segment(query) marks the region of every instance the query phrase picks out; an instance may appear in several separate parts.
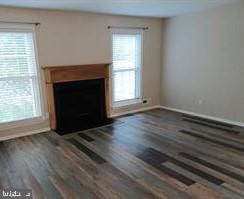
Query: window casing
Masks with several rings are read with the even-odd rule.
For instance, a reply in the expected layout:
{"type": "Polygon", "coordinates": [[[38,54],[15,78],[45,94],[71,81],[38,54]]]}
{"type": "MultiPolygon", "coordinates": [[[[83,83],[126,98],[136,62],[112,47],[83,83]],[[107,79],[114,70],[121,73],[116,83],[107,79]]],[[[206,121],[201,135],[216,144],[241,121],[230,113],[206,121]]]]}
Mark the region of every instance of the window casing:
{"type": "Polygon", "coordinates": [[[142,57],[142,32],[138,31],[123,31],[112,31],[112,59],[113,63],[112,68],[112,106],[117,107],[129,105],[141,102],[141,79],[142,57]]]}
{"type": "Polygon", "coordinates": [[[2,24],[0,26],[0,128],[5,125],[8,124],[12,125],[21,121],[32,121],[36,119],[41,119],[43,111],[42,112],[39,78],[38,67],[36,55],[35,36],[34,27],[25,25],[18,26],[2,24]]]}

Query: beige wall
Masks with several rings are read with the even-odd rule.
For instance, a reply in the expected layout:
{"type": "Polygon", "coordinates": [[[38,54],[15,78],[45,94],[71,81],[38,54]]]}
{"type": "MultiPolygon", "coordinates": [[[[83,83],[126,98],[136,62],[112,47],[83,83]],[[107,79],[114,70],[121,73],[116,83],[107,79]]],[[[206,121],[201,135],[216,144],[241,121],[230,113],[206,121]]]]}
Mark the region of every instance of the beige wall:
{"type": "MultiPolygon", "coordinates": [[[[40,66],[59,65],[91,64],[98,63],[111,62],[110,35],[107,26],[109,25],[124,26],[148,26],[150,29],[144,32],[144,42],[143,73],[143,86],[143,96],[152,99],[150,106],[157,105],[160,103],[160,99],[159,95],[160,91],[160,78],[161,56],[162,23],[160,19],[128,17],[92,14],[78,12],[46,11],[26,9],[0,8],[0,21],[5,21],[40,22],[41,24],[37,29],[37,33],[39,57],[40,66]]],[[[0,134],[9,134],[12,132],[24,131],[26,129],[15,129],[15,131],[2,131],[0,134]]],[[[29,130],[47,126],[47,122],[46,124],[35,125],[29,130]]],[[[130,110],[135,108],[146,107],[141,105],[140,105],[136,107],[131,107],[125,110],[130,110]]],[[[124,110],[117,110],[116,113],[124,110]]]]}
{"type": "MultiPolygon", "coordinates": [[[[143,83],[143,96],[152,100],[148,106],[161,105],[235,121],[244,122],[244,51],[244,1],[242,3],[224,6],[205,12],[176,17],[162,21],[161,19],[128,17],[121,16],[103,15],[75,12],[49,11],[27,9],[0,8],[0,20],[5,21],[40,22],[41,24],[37,29],[39,60],[40,66],[55,65],[66,65],[111,62],[110,36],[107,25],[130,26],[148,26],[149,30],[144,32],[143,83]],[[198,104],[201,99],[203,104],[198,104]]],[[[9,130],[0,131],[0,135],[8,135],[12,133],[21,133],[47,127],[49,122],[45,121],[41,124],[9,130]]],[[[146,106],[139,105],[112,112],[118,113],[146,106]]]]}
{"type": "Polygon", "coordinates": [[[235,121],[244,122],[244,2],[236,4],[229,5],[210,10],[205,12],[176,17],[165,21],[164,34],[163,40],[164,40],[162,60],[161,104],[170,107],[184,110],[235,121]],[[202,104],[199,104],[199,100],[202,100],[202,104]]]}

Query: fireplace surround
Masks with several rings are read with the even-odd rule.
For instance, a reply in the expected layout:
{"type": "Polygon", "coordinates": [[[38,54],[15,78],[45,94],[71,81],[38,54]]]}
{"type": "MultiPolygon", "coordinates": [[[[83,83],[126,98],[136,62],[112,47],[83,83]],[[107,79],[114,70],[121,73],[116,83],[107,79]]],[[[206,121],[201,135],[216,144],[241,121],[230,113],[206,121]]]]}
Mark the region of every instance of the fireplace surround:
{"type": "Polygon", "coordinates": [[[109,70],[110,64],[94,64],[90,65],[62,66],[55,66],[43,67],[45,76],[47,96],[50,124],[51,129],[62,135],[68,133],[98,126],[109,122],[110,113],[109,102],[110,97],[109,94],[109,70]]]}

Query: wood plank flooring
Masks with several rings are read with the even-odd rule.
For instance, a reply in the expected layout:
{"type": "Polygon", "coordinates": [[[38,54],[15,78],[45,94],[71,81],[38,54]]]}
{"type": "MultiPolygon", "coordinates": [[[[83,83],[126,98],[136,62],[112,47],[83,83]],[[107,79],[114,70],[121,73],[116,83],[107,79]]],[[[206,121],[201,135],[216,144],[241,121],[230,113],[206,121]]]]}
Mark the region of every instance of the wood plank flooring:
{"type": "Polygon", "coordinates": [[[186,116],[178,113],[157,109],[153,110],[117,118],[115,123],[110,125],[62,136],[52,132],[48,132],[16,139],[0,142],[0,188],[32,189],[34,198],[46,199],[67,198],[80,198],[84,199],[103,198],[139,198],[167,198],[186,199],[191,198],[210,199],[217,198],[244,199],[244,128],[230,126],[219,123],[210,124],[208,120],[197,121],[197,118],[185,119],[186,116]]]}

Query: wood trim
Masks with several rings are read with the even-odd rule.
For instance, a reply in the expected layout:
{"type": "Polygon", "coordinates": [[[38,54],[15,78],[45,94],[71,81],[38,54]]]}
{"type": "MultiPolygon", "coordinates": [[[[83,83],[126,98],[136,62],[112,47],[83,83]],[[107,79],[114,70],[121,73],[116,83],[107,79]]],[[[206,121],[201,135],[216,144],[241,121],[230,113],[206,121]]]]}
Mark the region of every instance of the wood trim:
{"type": "Polygon", "coordinates": [[[52,130],[56,130],[56,119],[55,106],[54,95],[53,84],[56,83],[63,82],[76,81],[94,79],[104,78],[105,84],[105,97],[106,113],[107,117],[110,117],[110,87],[109,83],[110,81],[109,77],[110,71],[110,66],[109,62],[104,64],[94,64],[84,65],[62,66],[48,66],[41,68],[44,70],[47,94],[48,106],[50,118],[50,126],[52,130]]]}
{"type": "Polygon", "coordinates": [[[110,81],[111,83],[110,78],[110,68],[109,66],[111,65],[109,65],[105,68],[107,68],[106,70],[105,87],[105,101],[106,111],[107,117],[110,117],[111,113],[110,112],[110,81]]]}
{"type": "Polygon", "coordinates": [[[111,64],[97,64],[93,65],[86,65],[66,66],[46,67],[43,68],[45,73],[46,79],[46,83],[54,83],[63,82],[84,80],[93,79],[104,78],[108,78],[109,76],[110,75],[106,72],[109,71],[109,65],[111,64]]]}
{"type": "Polygon", "coordinates": [[[48,70],[52,71],[66,68],[69,69],[76,69],[80,67],[93,67],[98,66],[111,65],[111,63],[102,63],[98,64],[90,64],[76,65],[72,65],[56,66],[42,66],[43,71],[44,70],[48,70]]]}
{"type": "Polygon", "coordinates": [[[55,128],[56,130],[56,117],[55,106],[54,95],[53,84],[51,83],[47,83],[46,85],[47,97],[49,114],[50,128],[54,130],[55,128]]]}

